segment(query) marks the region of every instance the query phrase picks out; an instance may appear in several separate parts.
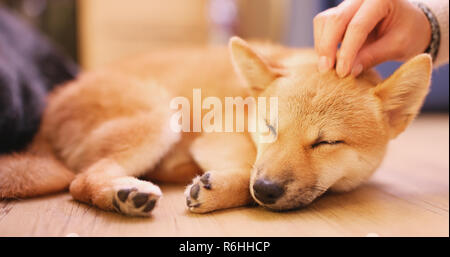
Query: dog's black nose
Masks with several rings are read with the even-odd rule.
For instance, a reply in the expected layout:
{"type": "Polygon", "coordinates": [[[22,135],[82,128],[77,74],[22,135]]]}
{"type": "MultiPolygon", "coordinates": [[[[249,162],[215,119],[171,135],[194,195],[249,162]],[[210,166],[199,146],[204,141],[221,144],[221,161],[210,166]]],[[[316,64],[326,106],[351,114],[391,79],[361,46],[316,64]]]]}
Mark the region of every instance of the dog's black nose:
{"type": "Polygon", "coordinates": [[[284,188],[277,184],[269,180],[261,179],[257,179],[254,184],[253,187],[254,196],[260,201],[265,204],[270,204],[275,203],[275,202],[284,192],[284,188]]]}

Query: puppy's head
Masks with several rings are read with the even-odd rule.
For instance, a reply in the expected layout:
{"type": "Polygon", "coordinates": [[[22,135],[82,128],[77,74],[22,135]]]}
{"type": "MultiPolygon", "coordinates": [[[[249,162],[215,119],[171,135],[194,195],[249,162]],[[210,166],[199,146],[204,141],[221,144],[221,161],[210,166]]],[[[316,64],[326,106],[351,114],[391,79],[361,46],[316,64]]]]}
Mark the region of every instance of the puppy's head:
{"type": "Polygon", "coordinates": [[[289,49],[279,50],[264,57],[254,48],[239,38],[232,38],[229,44],[234,67],[254,96],[276,97],[278,101],[278,121],[273,121],[266,115],[258,114],[259,124],[263,124],[252,136],[257,148],[257,156],[251,176],[250,188],[252,196],[259,204],[272,209],[283,210],[300,207],[308,204],[328,189],[343,191],[349,190],[359,185],[372,174],[382,161],[388,141],[402,132],[419,112],[429,88],[432,64],[429,55],[423,54],[415,57],[403,65],[388,79],[381,81],[373,71],[366,72],[357,78],[349,77],[342,79],[338,78],[333,70],[321,75],[317,70],[317,57],[310,51],[289,49]],[[275,140],[261,140],[263,132],[262,126],[275,140]]]}

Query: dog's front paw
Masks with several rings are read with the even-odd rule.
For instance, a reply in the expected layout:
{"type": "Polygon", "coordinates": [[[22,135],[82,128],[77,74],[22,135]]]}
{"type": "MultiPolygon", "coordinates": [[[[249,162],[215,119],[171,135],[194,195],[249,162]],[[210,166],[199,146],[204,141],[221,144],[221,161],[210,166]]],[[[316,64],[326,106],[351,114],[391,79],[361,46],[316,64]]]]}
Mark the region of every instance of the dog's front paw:
{"type": "Polygon", "coordinates": [[[190,211],[197,213],[203,213],[212,211],[217,209],[216,206],[217,206],[216,201],[219,199],[214,199],[214,195],[218,188],[214,188],[212,181],[211,172],[206,172],[202,176],[198,176],[194,179],[192,184],[187,187],[185,191],[186,201],[187,206],[190,211]]]}
{"type": "Polygon", "coordinates": [[[149,216],[151,212],[154,208],[158,200],[161,196],[161,191],[156,186],[156,189],[152,187],[146,188],[129,187],[125,187],[121,186],[121,187],[116,188],[112,202],[113,206],[116,211],[127,215],[134,216],[149,216]]]}
{"type": "Polygon", "coordinates": [[[227,171],[209,171],[200,176],[194,178],[193,183],[186,188],[185,194],[187,207],[191,212],[200,213],[204,213],[222,209],[241,206],[249,204],[252,200],[249,190],[249,172],[245,170],[231,170],[227,171]]]}

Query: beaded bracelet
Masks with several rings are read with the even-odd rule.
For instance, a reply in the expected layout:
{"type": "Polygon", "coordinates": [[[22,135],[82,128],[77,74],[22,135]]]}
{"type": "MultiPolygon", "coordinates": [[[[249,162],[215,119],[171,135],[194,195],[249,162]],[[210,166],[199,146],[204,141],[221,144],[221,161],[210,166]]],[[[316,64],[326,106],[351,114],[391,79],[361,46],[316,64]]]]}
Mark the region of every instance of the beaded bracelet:
{"type": "Polygon", "coordinates": [[[426,53],[430,54],[433,60],[434,61],[437,57],[440,44],[441,35],[440,31],[440,27],[437,19],[433,13],[425,4],[418,2],[411,2],[414,4],[423,11],[429,22],[431,27],[431,39],[429,44],[425,51],[425,53],[426,53]]]}

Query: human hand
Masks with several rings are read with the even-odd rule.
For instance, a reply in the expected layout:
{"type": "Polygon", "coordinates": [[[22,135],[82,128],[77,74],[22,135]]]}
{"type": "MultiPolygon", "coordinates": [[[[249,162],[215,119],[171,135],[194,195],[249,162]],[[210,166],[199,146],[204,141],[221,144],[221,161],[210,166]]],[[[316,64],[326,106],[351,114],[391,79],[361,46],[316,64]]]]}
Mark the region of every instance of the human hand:
{"type": "Polygon", "coordinates": [[[416,6],[405,0],[346,0],[339,5],[318,14],[314,19],[314,33],[315,49],[319,56],[318,68],[320,72],[326,72],[333,68],[336,63],[337,76],[344,77],[350,74],[357,76],[363,71],[383,62],[390,60],[404,61],[425,51],[431,39],[431,27],[424,13],[416,6]],[[342,44],[338,52],[338,43],[342,44]]]}

